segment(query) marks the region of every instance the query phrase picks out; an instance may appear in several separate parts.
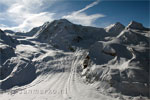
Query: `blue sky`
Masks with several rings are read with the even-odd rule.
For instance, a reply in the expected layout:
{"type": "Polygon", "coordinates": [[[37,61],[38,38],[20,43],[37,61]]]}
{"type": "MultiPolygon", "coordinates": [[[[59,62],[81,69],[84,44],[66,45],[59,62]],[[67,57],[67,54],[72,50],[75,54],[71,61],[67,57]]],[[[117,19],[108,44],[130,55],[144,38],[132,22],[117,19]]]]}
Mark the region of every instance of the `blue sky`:
{"type": "Polygon", "coordinates": [[[149,0],[0,0],[0,28],[3,29],[10,29],[16,31],[27,31],[34,27],[42,25],[44,22],[48,21],[52,21],[56,19],[65,18],[74,23],[83,25],[88,26],[105,27],[116,22],[120,22],[125,25],[129,24],[130,21],[135,20],[135,21],[143,23],[144,26],[149,27],[150,27],[149,22],[149,0]]]}

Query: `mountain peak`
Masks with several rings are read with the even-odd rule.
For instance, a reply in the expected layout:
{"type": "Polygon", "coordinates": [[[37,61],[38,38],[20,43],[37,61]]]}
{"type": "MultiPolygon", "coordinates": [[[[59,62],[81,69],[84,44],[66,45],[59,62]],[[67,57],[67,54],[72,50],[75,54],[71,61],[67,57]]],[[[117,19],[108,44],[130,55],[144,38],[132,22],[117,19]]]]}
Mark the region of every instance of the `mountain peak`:
{"type": "Polygon", "coordinates": [[[111,24],[111,25],[105,28],[106,32],[110,33],[114,36],[118,35],[125,27],[124,25],[119,22],[114,23],[116,24],[111,24]]]}
{"type": "Polygon", "coordinates": [[[68,27],[72,28],[70,27],[74,24],[72,23],[66,19],[57,19],[59,20],[55,20],[51,22],[47,22],[42,25],[39,30],[39,31],[36,32],[35,36],[38,37],[41,35],[39,34],[49,34],[52,33],[50,34],[57,32],[55,33],[59,33],[61,31],[65,31],[65,30],[70,28],[68,27]]]}
{"type": "Polygon", "coordinates": [[[115,25],[116,25],[125,26],[119,22],[116,22],[115,25]]]}
{"type": "Polygon", "coordinates": [[[43,24],[42,26],[45,27],[45,26],[48,27],[50,25],[54,25],[55,26],[61,24],[65,25],[69,24],[73,24],[71,22],[66,19],[57,19],[59,20],[55,20],[51,22],[48,21],[43,24]]]}
{"type": "Polygon", "coordinates": [[[123,28],[126,27],[124,25],[119,22],[114,23],[116,24],[112,24],[106,27],[106,29],[117,28],[121,28],[119,27],[123,28]]]}
{"type": "Polygon", "coordinates": [[[145,26],[144,28],[143,24],[140,23],[135,21],[131,21],[127,27],[127,28],[136,29],[145,29],[145,26]]]}
{"type": "Polygon", "coordinates": [[[72,23],[66,19],[60,19],[57,21],[65,22],[67,22],[72,23]]]}
{"type": "Polygon", "coordinates": [[[59,20],[55,20],[51,22],[47,22],[42,26],[58,26],[56,25],[65,26],[73,24],[72,23],[66,19],[57,19],[59,20]]]}
{"type": "Polygon", "coordinates": [[[54,22],[56,22],[58,24],[67,24],[65,25],[70,24],[68,25],[73,24],[71,22],[66,19],[60,19],[58,20],[54,20],[54,22]]]}

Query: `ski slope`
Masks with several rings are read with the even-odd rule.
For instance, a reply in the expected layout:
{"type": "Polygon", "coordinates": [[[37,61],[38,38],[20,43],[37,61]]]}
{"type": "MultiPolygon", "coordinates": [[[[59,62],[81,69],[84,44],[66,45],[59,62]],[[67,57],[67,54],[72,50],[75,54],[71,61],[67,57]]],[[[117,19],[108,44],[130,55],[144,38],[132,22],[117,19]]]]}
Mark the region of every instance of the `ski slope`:
{"type": "MultiPolygon", "coordinates": [[[[21,87],[17,87],[17,86],[12,88],[5,93],[0,94],[1,100],[113,100],[111,97],[104,95],[100,93],[93,87],[89,85],[84,83],[80,76],[77,72],[77,68],[82,66],[79,64],[82,62],[84,55],[84,51],[80,50],[78,50],[74,53],[70,52],[66,53],[63,52],[58,50],[59,51],[48,50],[44,48],[39,48],[41,49],[46,52],[46,53],[32,59],[33,62],[40,62],[40,60],[45,58],[46,57],[54,57],[57,59],[53,59],[53,60],[49,58],[46,60],[50,60],[45,63],[46,64],[48,65],[40,67],[39,68],[39,64],[37,67],[37,71],[39,70],[41,74],[37,76],[35,80],[29,84],[21,87]],[[60,57],[56,58],[58,53],[58,52],[62,54],[59,55],[63,57],[60,57]]],[[[32,52],[29,50],[38,51],[36,52],[40,51],[37,47],[25,45],[18,45],[17,49],[20,49],[15,51],[19,51],[23,50],[27,52],[32,52]]],[[[24,57],[26,56],[22,55],[20,55],[24,57]]],[[[28,74],[28,73],[29,72],[25,73],[28,74]]]]}
{"type": "Polygon", "coordinates": [[[29,32],[25,33],[15,33],[11,35],[0,30],[0,49],[1,53],[0,55],[2,59],[0,59],[1,64],[0,67],[0,100],[118,100],[147,100],[149,95],[149,53],[149,37],[150,31],[141,24],[133,21],[126,27],[120,23],[113,24],[105,28],[98,28],[94,27],[77,25],[70,22],[65,19],[60,19],[52,22],[48,22],[43,25],[39,27],[35,28],[29,32]]]}

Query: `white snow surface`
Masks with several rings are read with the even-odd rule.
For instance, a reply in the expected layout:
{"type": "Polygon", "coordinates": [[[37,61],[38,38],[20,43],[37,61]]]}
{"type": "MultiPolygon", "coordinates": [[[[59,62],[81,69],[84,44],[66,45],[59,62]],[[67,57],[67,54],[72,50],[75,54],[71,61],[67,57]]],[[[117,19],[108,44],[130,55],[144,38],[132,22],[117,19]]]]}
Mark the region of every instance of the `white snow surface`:
{"type": "Polygon", "coordinates": [[[6,33],[0,30],[0,42],[1,58],[0,72],[1,70],[0,79],[0,100],[148,100],[149,90],[148,86],[149,72],[149,45],[150,33],[148,29],[141,26],[142,24],[136,22],[132,22],[126,27],[119,23],[114,24],[109,26],[105,28],[99,28],[86,26],[76,25],[70,22],[65,19],[59,19],[61,20],[56,20],[51,23],[47,22],[43,25],[39,27],[34,28],[29,32],[24,35],[17,33],[10,36],[4,34],[6,33]]]}
{"type": "MultiPolygon", "coordinates": [[[[45,54],[41,55],[38,57],[33,59],[33,63],[35,63],[36,73],[40,73],[41,74],[37,75],[36,79],[29,84],[20,87],[16,86],[12,88],[5,93],[1,94],[1,99],[4,100],[10,100],[8,99],[15,100],[42,100],[47,100],[51,99],[56,100],[92,100],[100,100],[98,99],[107,100],[112,100],[114,99],[110,97],[99,93],[95,88],[88,85],[83,82],[82,81],[81,77],[77,74],[77,67],[80,66],[79,63],[82,59],[80,56],[82,56],[83,52],[79,50],[74,53],[70,52],[66,53],[64,53],[60,51],[47,50],[45,54]],[[41,63],[41,60],[45,60],[43,61],[41,63]],[[47,59],[43,58],[47,57],[47,59]]],[[[24,50],[29,53],[32,47],[33,52],[38,50],[31,46],[18,45],[17,50],[21,51],[24,50]]],[[[24,74],[20,74],[18,78],[14,79],[16,82],[23,78],[25,76],[23,75],[31,75],[29,74],[31,70],[27,70],[24,74]]],[[[12,76],[15,71],[19,69],[18,68],[17,65],[12,72],[9,77],[15,77],[13,76],[12,76]]],[[[32,71],[32,75],[25,78],[31,78],[31,76],[34,76],[32,71]]],[[[43,48],[41,49],[45,50],[47,49],[43,48]]],[[[22,67],[21,70],[23,70],[22,67]]],[[[4,81],[8,79],[3,80],[4,81]]],[[[8,84],[10,83],[5,83],[8,84]]]]}

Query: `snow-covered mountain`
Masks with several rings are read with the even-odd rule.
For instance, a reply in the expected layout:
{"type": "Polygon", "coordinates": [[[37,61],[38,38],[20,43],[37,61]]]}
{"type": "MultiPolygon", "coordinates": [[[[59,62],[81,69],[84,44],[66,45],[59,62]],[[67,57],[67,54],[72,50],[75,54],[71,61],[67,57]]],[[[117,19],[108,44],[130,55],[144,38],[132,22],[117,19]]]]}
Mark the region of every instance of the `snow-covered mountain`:
{"type": "Polygon", "coordinates": [[[128,28],[134,29],[145,30],[150,30],[147,28],[145,28],[142,24],[135,21],[131,21],[127,27],[128,28]]]}
{"type": "Polygon", "coordinates": [[[149,45],[150,33],[149,29],[144,27],[143,25],[135,21],[131,21],[127,27],[118,22],[109,26],[105,28],[98,28],[94,27],[77,25],[72,23],[65,19],[58,20],[54,20],[53,22],[45,22],[42,26],[33,28],[32,30],[26,33],[16,33],[6,34],[12,31],[5,31],[0,30],[0,52],[1,59],[0,60],[1,64],[0,69],[1,72],[0,77],[0,95],[3,100],[15,99],[16,100],[24,99],[33,100],[33,99],[38,100],[48,99],[59,100],[70,100],[68,99],[77,100],[119,100],[148,99],[149,93],[149,53],[150,49],[149,45]],[[40,91],[36,94],[34,90],[40,91]],[[26,91],[31,93],[20,93],[26,91]]]}
{"type": "Polygon", "coordinates": [[[123,25],[119,22],[118,22],[114,24],[112,24],[109,26],[108,26],[105,28],[106,32],[110,33],[110,36],[114,36],[114,37],[118,35],[124,30],[125,26],[123,25]]]}
{"type": "Polygon", "coordinates": [[[69,49],[67,48],[73,48],[73,46],[79,46],[83,48],[87,48],[96,41],[100,40],[104,40],[104,37],[108,36],[107,32],[102,28],[89,27],[85,26],[77,25],[72,23],[65,19],[59,19],[61,20],[56,20],[50,23],[48,22],[44,24],[34,36],[37,39],[43,42],[49,43],[55,46],[60,49],[67,50],[69,49]]]}

